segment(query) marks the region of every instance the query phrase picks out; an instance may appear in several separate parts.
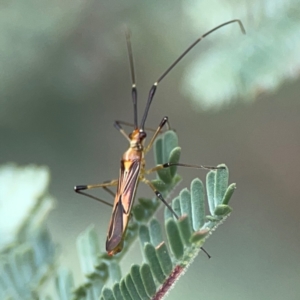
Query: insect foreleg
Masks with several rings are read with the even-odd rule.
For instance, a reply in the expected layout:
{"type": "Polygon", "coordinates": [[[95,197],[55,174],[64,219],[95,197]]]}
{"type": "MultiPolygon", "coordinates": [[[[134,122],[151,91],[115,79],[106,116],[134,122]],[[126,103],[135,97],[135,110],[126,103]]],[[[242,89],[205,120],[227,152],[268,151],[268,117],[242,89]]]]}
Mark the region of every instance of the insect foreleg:
{"type": "Polygon", "coordinates": [[[166,125],[167,125],[167,130],[171,129],[170,128],[170,124],[166,115],[161,121],[159,125],[151,139],[148,145],[145,149],[144,152],[145,154],[150,150],[153,145],[154,142],[157,137],[161,132],[163,127],[166,125]]]}
{"type": "Polygon", "coordinates": [[[114,122],[114,127],[130,142],[130,138],[129,137],[123,128],[122,129],[121,123],[128,125],[125,122],[117,121],[114,122]]]}

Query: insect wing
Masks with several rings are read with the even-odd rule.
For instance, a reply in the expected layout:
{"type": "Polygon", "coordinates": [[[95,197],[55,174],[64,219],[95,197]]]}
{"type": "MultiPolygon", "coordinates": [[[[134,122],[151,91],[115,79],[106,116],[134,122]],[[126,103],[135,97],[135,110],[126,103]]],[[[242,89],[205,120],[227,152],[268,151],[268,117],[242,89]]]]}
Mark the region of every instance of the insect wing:
{"type": "Polygon", "coordinates": [[[122,250],[123,240],[126,230],[130,216],[131,209],[133,202],[137,186],[141,163],[138,159],[133,161],[121,161],[121,165],[119,181],[117,192],[115,197],[115,201],[111,218],[106,242],[106,249],[109,255],[114,255],[122,250]]]}

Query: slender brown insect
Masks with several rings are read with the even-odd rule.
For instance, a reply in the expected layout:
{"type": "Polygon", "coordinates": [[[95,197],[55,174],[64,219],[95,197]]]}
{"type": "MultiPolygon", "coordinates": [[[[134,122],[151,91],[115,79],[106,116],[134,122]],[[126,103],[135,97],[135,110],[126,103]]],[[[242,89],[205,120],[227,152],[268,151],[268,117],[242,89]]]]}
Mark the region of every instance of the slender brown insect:
{"type": "Polygon", "coordinates": [[[133,130],[128,136],[121,125],[132,125],[126,122],[115,121],[114,125],[128,141],[130,145],[128,149],[123,155],[121,159],[121,165],[118,179],[113,180],[99,184],[89,185],[79,185],[74,187],[75,191],[113,207],[112,214],[109,225],[106,243],[106,250],[109,255],[114,255],[122,250],[123,246],[123,242],[130,217],[131,211],[137,188],[139,182],[143,182],[151,188],[159,199],[164,203],[178,220],[178,217],[170,205],[165,200],[162,195],[145,176],[148,174],[164,168],[168,168],[172,166],[179,166],[202,169],[216,169],[219,167],[214,167],[198,165],[191,165],[179,163],[166,163],[158,165],[148,170],[145,169],[145,156],[152,146],[155,140],[162,130],[165,125],[169,126],[168,117],[164,116],[158,127],[155,131],[148,145],[144,147],[144,143],[147,135],[145,131],[145,124],[150,107],[158,85],[163,79],[191,49],[204,38],[213,32],[226,25],[237,22],[242,32],[246,32],[240,20],[235,19],[224,23],[214,28],[207,32],[199,38],[186,49],[157,80],[151,87],[143,116],[140,124],[138,127],[137,104],[137,94],[133,58],[129,31],[126,32],[127,47],[130,66],[132,85],[132,95],[134,118],[133,130]],[[103,187],[108,192],[114,196],[114,204],[112,205],[103,200],[82,191],[90,189],[103,187]],[[115,195],[108,187],[117,185],[117,190],[115,195]]]}

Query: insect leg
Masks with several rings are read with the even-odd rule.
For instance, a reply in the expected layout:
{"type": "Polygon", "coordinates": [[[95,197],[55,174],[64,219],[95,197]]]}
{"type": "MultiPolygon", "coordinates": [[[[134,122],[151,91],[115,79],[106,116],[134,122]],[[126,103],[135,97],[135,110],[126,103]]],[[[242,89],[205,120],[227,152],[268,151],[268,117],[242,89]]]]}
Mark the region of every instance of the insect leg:
{"type": "Polygon", "coordinates": [[[158,135],[159,134],[161,133],[163,127],[167,124],[167,130],[171,129],[170,128],[170,122],[169,124],[168,118],[169,117],[165,116],[160,123],[154,134],[151,139],[147,147],[145,148],[144,153],[146,154],[151,148],[154,142],[158,135]]]}
{"type": "Polygon", "coordinates": [[[161,200],[172,213],[175,217],[177,219],[179,219],[178,215],[175,212],[172,208],[166,201],[163,197],[161,193],[155,188],[151,182],[152,181],[150,181],[145,178],[143,178],[142,181],[148,185],[154,192],[159,200],[161,200]]]}
{"type": "MultiPolygon", "coordinates": [[[[166,201],[158,190],[156,190],[156,189],[151,182],[151,181],[148,180],[144,178],[141,180],[148,185],[154,192],[159,199],[160,200],[161,200],[172,213],[178,221],[179,217],[178,216],[172,208],[166,201]]],[[[207,258],[211,258],[211,257],[207,251],[202,247],[200,247],[203,252],[209,257],[207,258]]]]}
{"type": "Polygon", "coordinates": [[[74,190],[75,192],[83,195],[93,199],[107,205],[111,207],[113,207],[113,205],[104,200],[101,199],[85,192],[82,191],[85,190],[102,187],[104,190],[113,196],[115,196],[115,194],[107,187],[111,186],[115,186],[118,184],[118,180],[116,179],[117,180],[112,180],[108,182],[105,182],[101,184],[85,185],[78,185],[74,187],[74,190]]]}
{"type": "Polygon", "coordinates": [[[193,165],[178,163],[165,163],[156,166],[150,169],[145,171],[146,175],[147,174],[157,171],[161,169],[170,167],[175,166],[179,166],[193,168],[199,169],[214,170],[221,169],[225,169],[225,167],[206,166],[200,165],[193,165]]]}
{"type": "Polygon", "coordinates": [[[115,121],[114,123],[114,127],[130,142],[130,138],[129,137],[123,128],[122,129],[121,123],[125,124],[124,123],[124,122],[119,121],[115,121]]]}
{"type": "MultiPolygon", "coordinates": [[[[167,164],[159,165],[147,171],[146,172],[146,173],[150,173],[158,170],[164,168],[170,167],[175,165],[178,166],[192,167],[195,168],[195,167],[199,168],[210,169],[208,170],[217,169],[223,169],[223,167],[218,167],[200,166],[191,165],[181,164],[177,164],[165,163],[167,164]]],[[[162,196],[155,188],[151,183],[149,180],[144,179],[143,182],[147,183],[150,186],[157,196],[167,207],[173,214],[176,218],[177,219],[179,218],[172,208],[171,207],[164,199],[162,196]]],[[[206,254],[208,258],[211,258],[210,254],[202,247],[200,247],[202,251],[206,254]]]]}

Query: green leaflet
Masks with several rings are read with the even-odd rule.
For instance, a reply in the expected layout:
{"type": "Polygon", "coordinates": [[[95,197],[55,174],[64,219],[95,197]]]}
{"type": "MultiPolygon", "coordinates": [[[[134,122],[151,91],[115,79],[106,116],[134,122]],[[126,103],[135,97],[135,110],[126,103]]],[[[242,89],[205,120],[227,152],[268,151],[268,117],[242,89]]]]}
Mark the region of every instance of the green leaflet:
{"type": "MultiPolygon", "coordinates": [[[[235,188],[235,184],[228,185],[228,168],[224,165],[220,165],[221,169],[208,171],[206,183],[207,197],[210,215],[206,216],[205,205],[205,189],[201,180],[195,179],[191,182],[190,189],[185,188],[170,202],[167,197],[181,179],[171,167],[158,171],[158,177],[151,182],[163,195],[179,217],[178,221],[165,206],[164,211],[164,227],[158,219],[152,217],[161,203],[156,198],[150,199],[140,198],[133,209],[134,218],[130,221],[125,238],[123,252],[113,257],[108,257],[106,253],[97,254],[99,242],[92,226],[79,237],[78,248],[83,261],[83,267],[87,275],[87,283],[75,290],[72,300],[87,299],[97,296],[101,299],[143,299],[147,300],[153,298],[157,293],[162,294],[171,287],[201,249],[202,245],[216,227],[227,217],[231,210],[228,204],[235,188]],[[122,276],[119,266],[119,261],[138,235],[143,255],[147,263],[133,265],[128,273],[122,276]],[[106,285],[109,278],[112,283],[112,288],[106,285]],[[167,240],[163,241],[166,235],[167,240]]],[[[172,161],[178,161],[180,156],[177,137],[175,132],[171,131],[160,136],[154,145],[156,155],[155,159],[158,164],[172,161]]]]}

